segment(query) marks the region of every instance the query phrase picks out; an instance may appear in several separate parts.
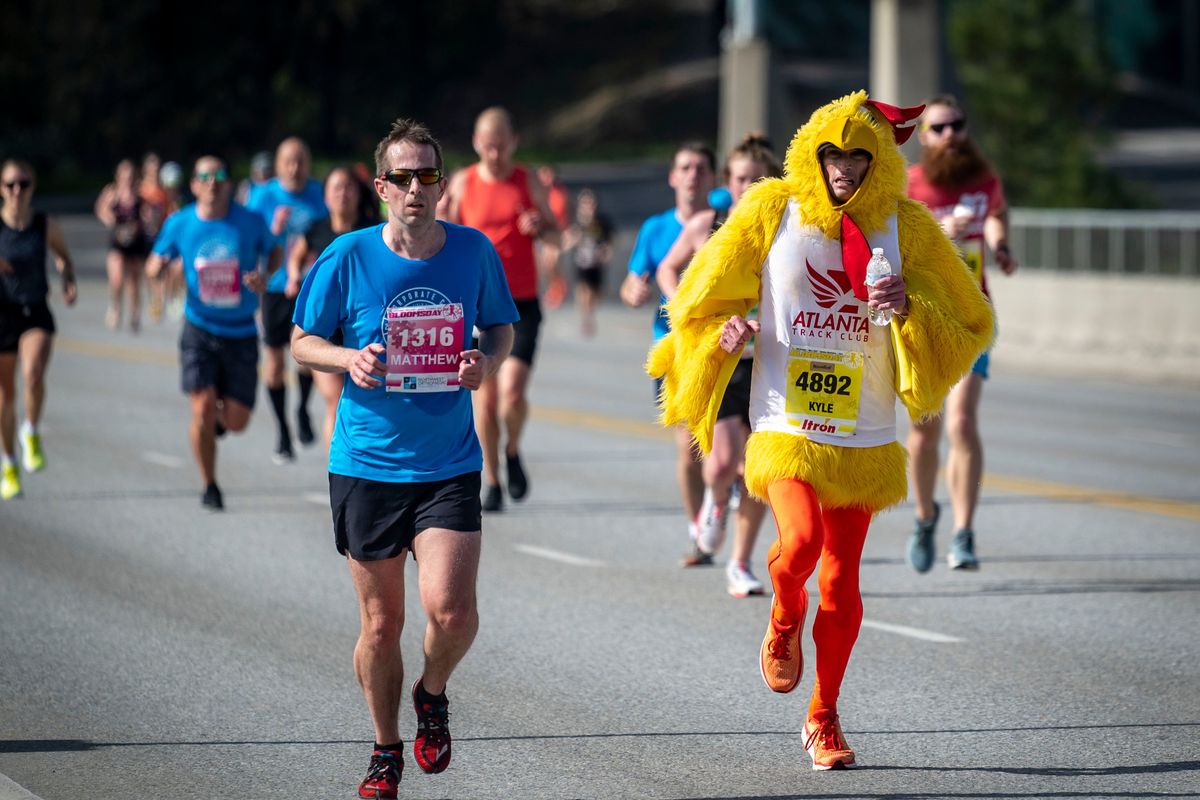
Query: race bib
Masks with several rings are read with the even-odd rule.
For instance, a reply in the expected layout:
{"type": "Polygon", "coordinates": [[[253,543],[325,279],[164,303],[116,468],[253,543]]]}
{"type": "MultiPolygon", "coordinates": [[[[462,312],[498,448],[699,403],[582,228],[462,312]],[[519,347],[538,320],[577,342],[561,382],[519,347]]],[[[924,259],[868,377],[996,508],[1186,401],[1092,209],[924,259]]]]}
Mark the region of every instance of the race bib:
{"type": "Polygon", "coordinates": [[[982,285],[983,275],[983,243],[982,239],[970,239],[962,242],[961,246],[963,257],[970,272],[978,284],[982,285]]]}
{"type": "Polygon", "coordinates": [[[461,303],[439,305],[392,307],[387,308],[387,333],[386,337],[387,361],[386,390],[390,392],[436,392],[455,391],[459,389],[458,372],[461,353],[465,348],[463,307],[461,303]]]}
{"type": "Polygon", "coordinates": [[[195,258],[195,262],[200,300],[205,305],[218,308],[238,307],[241,302],[241,279],[239,266],[237,260],[195,258]]]}
{"type": "Polygon", "coordinates": [[[842,352],[810,349],[790,348],[788,363],[788,388],[786,398],[786,410],[788,422],[806,432],[815,432],[841,437],[853,436],[856,430],[863,375],[864,355],[860,352],[842,352]]]}

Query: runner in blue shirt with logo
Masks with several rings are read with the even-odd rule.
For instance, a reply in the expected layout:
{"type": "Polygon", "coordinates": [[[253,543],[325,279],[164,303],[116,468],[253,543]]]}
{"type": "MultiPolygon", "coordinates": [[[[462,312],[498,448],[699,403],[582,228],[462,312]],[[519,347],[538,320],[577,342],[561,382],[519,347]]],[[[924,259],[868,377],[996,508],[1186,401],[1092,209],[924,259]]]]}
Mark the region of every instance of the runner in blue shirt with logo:
{"type": "Polygon", "coordinates": [[[354,663],[375,727],[375,748],[359,796],[395,798],[403,767],[397,686],[404,675],[399,641],[404,621],[404,568],[410,549],[419,566],[420,595],[428,621],[424,637],[424,670],[411,689],[418,722],[413,751],[418,766],[427,773],[443,772],[452,758],[445,687],[453,669],[469,649],[478,628],[475,587],[480,552],[482,452],[474,429],[471,396],[486,378],[495,374],[511,349],[517,312],[496,250],[480,231],[436,220],[436,206],[446,190],[440,146],[425,125],[398,119],[376,149],[376,191],[388,207],[387,223],[343,235],[329,245],[310,270],[297,299],[291,352],[298,363],[320,371],[347,373],[330,450],[329,480],[335,544],[348,559],[362,622],[354,663]],[[480,331],[477,349],[469,343],[472,327],[480,331]],[[329,341],[340,332],[342,346],[329,341]]]}
{"type": "Polygon", "coordinates": [[[189,436],[205,487],[201,505],[212,510],[223,510],[223,498],[215,479],[216,439],[221,431],[244,431],[253,410],[257,386],[258,348],[254,315],[267,278],[258,270],[259,258],[266,257],[268,275],[282,263],[282,252],[261,217],[230,201],[232,190],[228,169],[223,159],[209,155],[197,160],[190,186],[196,201],[168,218],[159,234],[146,267],[152,280],[177,257],[182,260],[186,285],[185,320],[180,340],[182,390],[188,395],[192,414],[189,436]]]}
{"type": "MultiPolygon", "coordinates": [[[[271,275],[263,297],[261,319],[264,351],[264,379],[277,425],[277,442],[273,459],[278,465],[294,461],[291,433],[286,416],[285,359],[284,348],[290,344],[295,299],[304,275],[292,271],[288,257],[293,246],[314,222],[329,217],[321,184],[310,177],[312,155],[302,138],[290,137],[279,144],[275,157],[275,177],[253,188],[246,206],[261,215],[284,250],[285,264],[289,267],[271,275]]],[[[297,411],[297,437],[302,445],[313,445],[315,438],[307,408],[312,386],[311,371],[301,368],[298,372],[299,400],[297,411]]]]}
{"type": "MultiPolygon", "coordinates": [[[[655,280],[657,268],[681,233],[684,224],[695,214],[708,208],[708,194],[714,187],[716,176],[716,158],[711,148],[701,142],[687,142],[677,147],[667,181],[675,195],[675,207],[646,219],[640,230],[630,259],[628,273],[621,287],[620,296],[627,305],[638,308],[657,296],[658,308],[654,323],[654,338],[656,342],[670,331],[664,306],[666,298],[659,293],[655,280]]],[[[697,522],[705,495],[701,464],[690,433],[684,426],[676,428],[677,462],[677,477],[688,522],[689,539],[696,542],[698,528],[697,522]]],[[[655,390],[656,399],[661,387],[656,381],[655,390]]]]}

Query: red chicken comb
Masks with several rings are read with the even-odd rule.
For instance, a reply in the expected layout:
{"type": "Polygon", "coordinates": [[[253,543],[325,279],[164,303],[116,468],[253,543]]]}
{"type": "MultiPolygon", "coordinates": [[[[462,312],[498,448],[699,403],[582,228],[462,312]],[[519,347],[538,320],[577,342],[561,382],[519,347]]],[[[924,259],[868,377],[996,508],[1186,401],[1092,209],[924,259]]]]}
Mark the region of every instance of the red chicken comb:
{"type": "Polygon", "coordinates": [[[924,104],[911,107],[900,107],[869,99],[864,103],[878,111],[891,126],[893,131],[894,137],[898,145],[904,144],[916,129],[916,125],[903,125],[916,119],[922,114],[925,108],[924,104]]]}

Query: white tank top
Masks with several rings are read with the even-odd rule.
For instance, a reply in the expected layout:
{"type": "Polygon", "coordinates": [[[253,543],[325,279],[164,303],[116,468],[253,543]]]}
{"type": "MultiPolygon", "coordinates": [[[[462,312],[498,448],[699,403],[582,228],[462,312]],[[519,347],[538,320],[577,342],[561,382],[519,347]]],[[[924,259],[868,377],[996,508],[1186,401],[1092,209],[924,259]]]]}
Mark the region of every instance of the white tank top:
{"type": "MultiPolygon", "coordinates": [[[[757,336],[749,417],[754,431],[775,431],[806,437],[815,442],[846,447],[875,447],[896,441],[895,410],[895,363],[889,327],[872,326],[866,315],[866,302],[856,299],[842,265],[840,241],[827,238],[818,228],[802,224],[794,200],[787,206],[762,271],[761,333],[757,336]],[[785,407],[790,383],[788,369],[791,348],[862,354],[862,377],[855,433],[849,436],[832,435],[815,430],[802,430],[800,419],[785,407]]],[[[871,248],[882,248],[896,275],[902,271],[894,213],[883,231],[867,237],[871,248]]]]}

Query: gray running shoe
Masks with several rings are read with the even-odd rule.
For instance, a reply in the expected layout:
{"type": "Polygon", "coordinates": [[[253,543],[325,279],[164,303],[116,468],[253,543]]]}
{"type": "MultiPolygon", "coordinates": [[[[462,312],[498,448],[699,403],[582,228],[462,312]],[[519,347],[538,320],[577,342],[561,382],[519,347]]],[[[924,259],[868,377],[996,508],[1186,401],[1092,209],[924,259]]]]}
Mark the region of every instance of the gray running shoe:
{"type": "Polygon", "coordinates": [[[918,573],[925,573],[931,569],[934,559],[934,533],[940,514],[940,507],[935,501],[933,518],[926,520],[917,519],[914,529],[908,540],[907,551],[907,560],[910,566],[918,573]]]}
{"type": "Polygon", "coordinates": [[[974,535],[972,530],[964,528],[957,531],[954,536],[947,558],[948,565],[951,569],[962,570],[979,570],[979,562],[974,551],[974,535]]]}

